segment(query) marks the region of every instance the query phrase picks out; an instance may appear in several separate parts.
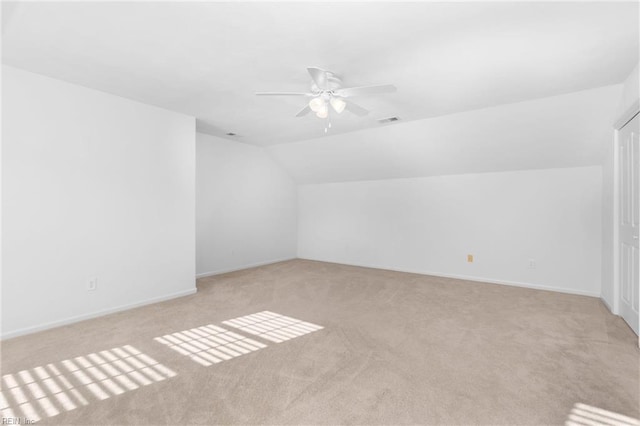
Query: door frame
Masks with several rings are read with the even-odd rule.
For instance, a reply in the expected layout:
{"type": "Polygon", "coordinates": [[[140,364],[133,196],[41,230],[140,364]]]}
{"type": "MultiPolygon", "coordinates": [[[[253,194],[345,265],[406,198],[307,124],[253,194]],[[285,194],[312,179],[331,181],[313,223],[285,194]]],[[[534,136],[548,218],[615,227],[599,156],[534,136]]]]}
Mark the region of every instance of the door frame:
{"type": "MultiPolygon", "coordinates": [[[[620,305],[619,301],[620,295],[620,271],[619,234],[620,230],[619,223],[619,213],[620,194],[619,187],[620,183],[619,146],[619,133],[621,129],[637,115],[640,114],[640,99],[637,99],[618,119],[614,124],[614,141],[613,164],[613,222],[613,300],[610,308],[613,314],[620,315],[620,305]]],[[[639,338],[639,347],[640,345],[640,336],[639,338]]]]}

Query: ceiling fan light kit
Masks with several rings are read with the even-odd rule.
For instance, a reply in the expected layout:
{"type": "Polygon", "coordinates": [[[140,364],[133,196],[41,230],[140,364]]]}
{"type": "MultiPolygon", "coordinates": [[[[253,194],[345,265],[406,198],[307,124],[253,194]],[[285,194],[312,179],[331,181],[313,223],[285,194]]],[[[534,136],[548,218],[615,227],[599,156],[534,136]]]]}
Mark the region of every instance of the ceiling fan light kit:
{"type": "Polygon", "coordinates": [[[312,111],[317,113],[327,106],[326,105],[324,101],[324,100],[319,97],[313,97],[309,102],[309,106],[312,111]]]}
{"type": "MultiPolygon", "coordinates": [[[[346,109],[358,116],[365,116],[370,112],[362,107],[352,102],[349,98],[359,96],[371,95],[394,92],[396,91],[396,87],[392,85],[380,85],[343,88],[341,80],[332,72],[315,67],[308,67],[307,70],[312,79],[311,92],[307,93],[297,92],[259,92],[255,95],[264,96],[306,96],[311,98],[307,105],[295,116],[300,117],[307,115],[310,112],[314,112],[318,118],[325,119],[329,117],[329,104],[336,113],[340,114],[346,109]]],[[[325,134],[327,131],[327,127],[325,127],[325,134]]]]}
{"type": "Polygon", "coordinates": [[[323,119],[328,117],[328,108],[325,104],[320,110],[316,112],[316,116],[319,118],[323,118],[323,119]]]}
{"type": "Polygon", "coordinates": [[[346,102],[339,98],[333,97],[330,99],[330,103],[333,109],[339,114],[343,112],[346,107],[346,102]]]}

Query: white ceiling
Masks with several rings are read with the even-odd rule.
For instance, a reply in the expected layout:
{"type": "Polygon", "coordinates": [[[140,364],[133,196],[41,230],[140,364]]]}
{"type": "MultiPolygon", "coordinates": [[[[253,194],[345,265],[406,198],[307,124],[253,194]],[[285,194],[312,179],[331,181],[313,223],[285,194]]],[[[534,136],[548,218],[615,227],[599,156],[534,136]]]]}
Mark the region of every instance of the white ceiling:
{"type": "Polygon", "coordinates": [[[297,183],[317,183],[384,179],[536,169],[589,166],[602,164],[605,142],[612,143],[613,127],[621,97],[622,85],[614,85],[562,95],[403,123],[293,143],[270,146],[265,149],[290,175],[297,183]]]}
{"type": "Polygon", "coordinates": [[[226,132],[237,132],[236,140],[259,145],[271,145],[315,138],[323,135],[324,121],[312,115],[295,119],[294,114],[304,106],[304,99],[255,97],[254,91],[305,91],[309,84],[306,66],[318,66],[340,74],[347,85],[396,84],[397,93],[357,99],[358,103],[372,111],[368,117],[359,118],[346,112],[333,118],[332,135],[379,126],[376,119],[393,115],[409,121],[620,83],[638,62],[638,3],[528,3],[506,2],[394,3],[390,2],[328,3],[81,2],[3,3],[2,63],[195,116],[200,130],[223,137],[226,132]]]}

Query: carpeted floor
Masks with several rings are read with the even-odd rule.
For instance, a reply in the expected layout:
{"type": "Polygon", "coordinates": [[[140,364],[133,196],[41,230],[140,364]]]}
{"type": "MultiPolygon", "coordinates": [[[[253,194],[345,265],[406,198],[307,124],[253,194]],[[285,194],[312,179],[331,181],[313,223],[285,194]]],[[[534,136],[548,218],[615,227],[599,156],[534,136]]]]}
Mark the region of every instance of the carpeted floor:
{"type": "Polygon", "coordinates": [[[535,290],[300,260],[295,260],[198,280],[198,294],[2,342],[3,413],[41,418],[40,424],[418,424],[564,424],[577,403],[629,416],[639,417],[639,359],[636,337],[621,319],[610,314],[598,299],[535,290]],[[265,311],[270,313],[241,318],[265,311]]]}

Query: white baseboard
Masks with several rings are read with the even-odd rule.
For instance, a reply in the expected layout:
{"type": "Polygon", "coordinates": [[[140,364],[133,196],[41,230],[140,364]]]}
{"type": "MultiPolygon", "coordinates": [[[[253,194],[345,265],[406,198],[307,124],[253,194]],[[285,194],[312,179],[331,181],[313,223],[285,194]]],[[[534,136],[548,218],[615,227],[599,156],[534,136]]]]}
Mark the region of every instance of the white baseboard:
{"type": "Polygon", "coordinates": [[[232,268],[228,268],[196,274],[196,278],[201,278],[223,274],[242,270],[272,264],[290,260],[296,259],[296,257],[289,257],[285,258],[277,259],[242,265],[232,268]]]}
{"type": "Polygon", "coordinates": [[[346,263],[327,261],[317,259],[305,258],[300,257],[300,259],[330,263],[335,263],[350,266],[364,267],[364,268],[388,270],[389,271],[410,273],[422,275],[427,275],[440,277],[458,279],[486,283],[505,285],[539,290],[550,291],[600,298],[600,293],[557,287],[548,286],[536,284],[480,277],[458,274],[451,274],[439,272],[408,269],[399,269],[386,267],[374,266],[364,264],[346,263]]]}
{"type": "Polygon", "coordinates": [[[110,314],[135,308],[168,300],[195,294],[198,288],[195,288],[183,291],[153,298],[130,304],[123,305],[86,314],[70,317],[64,319],[41,324],[12,331],[2,334],[0,340],[4,340],[49,329],[82,321],[110,314]]]}
{"type": "Polygon", "coordinates": [[[612,306],[601,296],[600,295],[600,299],[605,306],[612,314],[616,315],[616,314],[612,308],[612,306]]]}
{"type": "Polygon", "coordinates": [[[594,292],[560,287],[556,287],[530,283],[512,281],[470,276],[462,275],[455,275],[436,273],[426,273],[426,275],[433,275],[472,281],[503,285],[526,288],[570,294],[600,298],[600,293],[594,292]]]}

